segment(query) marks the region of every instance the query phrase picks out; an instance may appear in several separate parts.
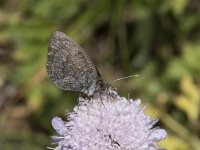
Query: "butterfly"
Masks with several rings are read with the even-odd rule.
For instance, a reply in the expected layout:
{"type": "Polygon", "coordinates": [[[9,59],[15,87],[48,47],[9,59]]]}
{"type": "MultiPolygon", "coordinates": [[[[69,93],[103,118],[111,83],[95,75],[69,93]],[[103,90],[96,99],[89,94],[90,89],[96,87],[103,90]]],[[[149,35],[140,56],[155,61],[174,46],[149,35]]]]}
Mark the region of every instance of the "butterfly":
{"type": "Polygon", "coordinates": [[[55,85],[64,90],[71,91],[77,91],[86,94],[87,96],[91,96],[95,93],[102,92],[107,90],[112,87],[112,86],[105,82],[102,78],[99,72],[95,66],[93,62],[83,49],[74,41],[64,33],[59,31],[53,32],[49,40],[48,51],[47,62],[46,66],[48,75],[49,77],[55,85]]]}

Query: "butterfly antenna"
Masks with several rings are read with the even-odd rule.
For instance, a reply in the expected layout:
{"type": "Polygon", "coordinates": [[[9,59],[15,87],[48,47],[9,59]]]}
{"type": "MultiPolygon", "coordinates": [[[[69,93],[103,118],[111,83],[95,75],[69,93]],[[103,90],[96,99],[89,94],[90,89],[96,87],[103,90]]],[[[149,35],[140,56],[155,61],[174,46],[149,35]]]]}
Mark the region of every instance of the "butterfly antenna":
{"type": "Polygon", "coordinates": [[[113,83],[117,81],[129,78],[135,77],[139,77],[141,75],[132,75],[128,76],[120,78],[117,79],[112,81],[111,83],[113,83]]]}

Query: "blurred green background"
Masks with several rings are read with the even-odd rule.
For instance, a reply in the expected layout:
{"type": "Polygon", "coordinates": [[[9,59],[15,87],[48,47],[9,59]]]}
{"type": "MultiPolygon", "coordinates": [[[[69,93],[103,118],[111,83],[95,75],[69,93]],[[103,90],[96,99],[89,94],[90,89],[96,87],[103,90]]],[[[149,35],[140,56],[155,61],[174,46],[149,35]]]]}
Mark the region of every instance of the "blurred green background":
{"type": "Polygon", "coordinates": [[[118,78],[139,73],[140,77],[134,77],[116,82],[112,83],[118,90],[121,96],[129,96],[134,99],[141,98],[144,104],[148,104],[148,114],[160,118],[159,126],[166,129],[168,133],[168,138],[159,144],[169,150],[200,150],[200,33],[200,0],[194,0],[109,0],[53,0],[49,1],[45,0],[1,0],[0,3],[0,150],[7,150],[17,149],[24,150],[41,150],[48,146],[51,146],[51,140],[49,136],[56,133],[51,126],[51,119],[56,115],[64,117],[66,110],[72,110],[80,93],[62,91],[55,86],[53,84],[47,76],[45,65],[46,63],[48,40],[51,33],[57,29],[64,32],[80,44],[94,61],[97,67],[106,81],[110,83],[114,80],[118,78]]]}

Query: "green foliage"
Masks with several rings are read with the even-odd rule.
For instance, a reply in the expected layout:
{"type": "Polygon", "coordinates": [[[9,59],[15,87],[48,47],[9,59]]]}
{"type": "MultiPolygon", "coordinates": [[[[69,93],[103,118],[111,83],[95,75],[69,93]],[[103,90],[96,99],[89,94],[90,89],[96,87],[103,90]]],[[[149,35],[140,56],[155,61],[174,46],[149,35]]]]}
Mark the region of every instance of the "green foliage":
{"type": "Polygon", "coordinates": [[[200,129],[200,83],[200,67],[199,63],[200,55],[200,2],[196,0],[176,0],[172,1],[166,0],[161,1],[157,0],[132,0],[118,0],[114,1],[100,0],[75,0],[24,0],[6,1],[4,0],[0,2],[0,91],[7,91],[5,92],[0,92],[0,108],[2,109],[0,117],[0,131],[3,133],[0,138],[0,148],[7,150],[16,148],[23,149],[43,149],[50,144],[49,135],[53,134],[50,123],[52,116],[64,114],[66,109],[71,110],[76,102],[77,93],[69,92],[65,92],[55,87],[47,77],[45,66],[46,60],[48,40],[51,33],[56,30],[61,30],[77,41],[87,52],[95,62],[103,76],[107,81],[111,81],[117,78],[139,73],[140,77],[119,81],[113,84],[122,95],[130,94],[130,97],[139,98],[153,106],[161,120],[161,126],[167,129],[169,136],[166,141],[160,143],[170,150],[181,149],[191,149],[195,150],[199,149],[200,141],[197,137],[199,137],[200,129]],[[7,125],[14,122],[13,126],[7,125]]]}

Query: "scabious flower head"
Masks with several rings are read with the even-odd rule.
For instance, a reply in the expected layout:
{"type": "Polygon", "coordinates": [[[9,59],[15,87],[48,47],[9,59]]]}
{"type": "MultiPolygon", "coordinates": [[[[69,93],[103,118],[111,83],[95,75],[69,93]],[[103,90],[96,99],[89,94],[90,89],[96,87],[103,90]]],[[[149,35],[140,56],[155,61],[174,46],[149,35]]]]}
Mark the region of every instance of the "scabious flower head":
{"type": "Polygon", "coordinates": [[[146,109],[146,106],[141,107],[141,99],[136,100],[128,99],[119,96],[116,92],[112,91],[108,91],[108,93],[95,94],[93,98],[89,99],[81,97],[79,97],[79,105],[75,107],[73,112],[69,113],[67,117],[67,123],[58,117],[54,117],[52,121],[52,125],[59,135],[60,136],[52,136],[52,138],[58,146],[53,150],[162,150],[158,148],[157,142],[165,138],[166,136],[166,131],[157,127],[153,128],[154,124],[158,122],[158,119],[153,119],[149,116],[145,114],[144,110],[146,109]]]}

